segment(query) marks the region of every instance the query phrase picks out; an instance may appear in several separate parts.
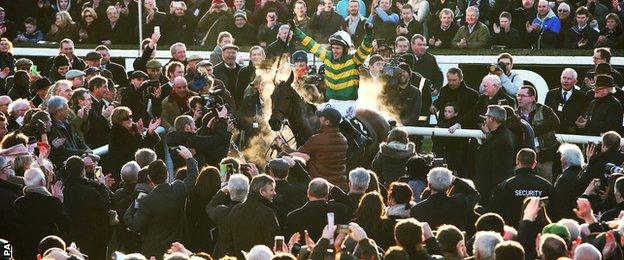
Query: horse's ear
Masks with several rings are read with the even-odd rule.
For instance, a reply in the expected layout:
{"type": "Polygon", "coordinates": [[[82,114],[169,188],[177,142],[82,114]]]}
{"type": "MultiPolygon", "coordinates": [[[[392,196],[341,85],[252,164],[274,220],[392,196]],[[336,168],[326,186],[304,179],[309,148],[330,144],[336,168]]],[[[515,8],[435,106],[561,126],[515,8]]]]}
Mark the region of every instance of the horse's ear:
{"type": "Polygon", "coordinates": [[[286,82],[287,85],[290,86],[291,86],[292,82],[293,84],[294,78],[294,73],[295,72],[291,71],[290,75],[287,81],[286,82]]]}

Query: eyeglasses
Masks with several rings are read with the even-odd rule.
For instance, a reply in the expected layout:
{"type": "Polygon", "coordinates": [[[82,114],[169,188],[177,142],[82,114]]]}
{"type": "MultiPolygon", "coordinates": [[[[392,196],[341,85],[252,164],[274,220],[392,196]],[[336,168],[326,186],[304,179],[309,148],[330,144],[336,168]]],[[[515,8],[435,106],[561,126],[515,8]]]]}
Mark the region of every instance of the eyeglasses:
{"type": "Polygon", "coordinates": [[[12,169],[12,163],[10,162],[8,162],[7,165],[1,168],[0,167],[0,171],[2,171],[6,169],[12,169]]]}

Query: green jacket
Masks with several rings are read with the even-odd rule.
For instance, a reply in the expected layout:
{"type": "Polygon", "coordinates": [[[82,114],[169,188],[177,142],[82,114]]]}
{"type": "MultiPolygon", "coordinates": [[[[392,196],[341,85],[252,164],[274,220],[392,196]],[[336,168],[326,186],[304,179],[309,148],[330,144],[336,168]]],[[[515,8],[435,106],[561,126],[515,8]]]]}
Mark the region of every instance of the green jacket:
{"type": "Polygon", "coordinates": [[[293,28],[294,36],[303,46],[305,50],[314,54],[325,66],[325,76],[324,81],[326,85],[326,98],[340,100],[356,100],[358,96],[357,92],[359,85],[359,79],[360,75],[359,68],[366,58],[372,52],[372,40],[370,36],[366,35],[360,46],[357,49],[355,53],[346,54],[339,59],[334,59],[332,52],[322,47],[315,41],[304,33],[298,28],[293,28]]]}
{"type": "Polygon", "coordinates": [[[462,38],[466,38],[467,48],[489,48],[490,44],[490,34],[489,30],[487,26],[481,22],[478,22],[475,26],[472,32],[469,35],[467,25],[460,27],[456,33],[451,43],[453,48],[458,48],[458,44],[462,38]]]}

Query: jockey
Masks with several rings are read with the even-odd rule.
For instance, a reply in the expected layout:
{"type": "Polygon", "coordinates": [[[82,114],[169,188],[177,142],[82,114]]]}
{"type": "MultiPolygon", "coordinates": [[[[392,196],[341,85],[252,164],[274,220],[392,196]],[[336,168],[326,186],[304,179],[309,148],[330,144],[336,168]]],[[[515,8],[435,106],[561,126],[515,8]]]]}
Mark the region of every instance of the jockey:
{"type": "Polygon", "coordinates": [[[357,147],[363,146],[366,140],[363,134],[361,127],[355,128],[351,120],[355,117],[358,94],[360,67],[372,50],[372,25],[366,24],[365,29],[366,33],[361,44],[354,53],[348,53],[350,44],[350,39],[339,31],[330,36],[329,39],[331,50],[322,47],[315,41],[304,33],[291,22],[294,39],[300,42],[307,51],[313,53],[324,65],[325,73],[324,82],[326,86],[326,97],[329,101],[326,103],[319,105],[318,110],[322,110],[327,107],[332,107],[340,111],[345,120],[340,123],[340,129],[346,134],[352,137],[357,147]]]}

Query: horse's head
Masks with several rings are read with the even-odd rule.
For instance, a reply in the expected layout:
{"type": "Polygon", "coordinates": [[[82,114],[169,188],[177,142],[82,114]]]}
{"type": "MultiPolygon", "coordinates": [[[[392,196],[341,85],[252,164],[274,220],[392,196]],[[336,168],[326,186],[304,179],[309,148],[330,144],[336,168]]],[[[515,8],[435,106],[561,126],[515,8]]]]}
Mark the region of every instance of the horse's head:
{"type": "Polygon", "coordinates": [[[295,108],[294,101],[299,97],[297,92],[291,87],[291,85],[294,79],[294,76],[291,72],[291,74],[287,81],[282,81],[277,84],[276,85],[273,92],[271,96],[272,104],[272,111],[271,116],[269,120],[269,125],[273,131],[280,131],[283,121],[288,117],[288,113],[295,108]]]}

